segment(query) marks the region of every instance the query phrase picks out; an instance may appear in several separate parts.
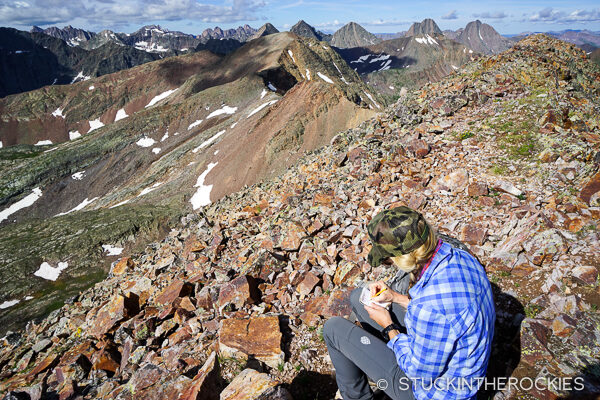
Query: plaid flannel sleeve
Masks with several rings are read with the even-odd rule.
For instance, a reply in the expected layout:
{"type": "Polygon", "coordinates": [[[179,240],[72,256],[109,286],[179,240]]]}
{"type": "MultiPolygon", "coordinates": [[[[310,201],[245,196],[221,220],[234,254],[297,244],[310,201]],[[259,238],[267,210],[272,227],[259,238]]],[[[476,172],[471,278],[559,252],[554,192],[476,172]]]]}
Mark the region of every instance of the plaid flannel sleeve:
{"type": "Polygon", "coordinates": [[[415,316],[411,320],[412,324],[408,324],[407,334],[399,334],[388,342],[387,346],[394,351],[399,366],[409,378],[422,379],[427,383],[432,381],[443,373],[448,359],[453,352],[456,339],[455,333],[450,323],[444,315],[423,305],[417,305],[413,311],[415,316]]]}

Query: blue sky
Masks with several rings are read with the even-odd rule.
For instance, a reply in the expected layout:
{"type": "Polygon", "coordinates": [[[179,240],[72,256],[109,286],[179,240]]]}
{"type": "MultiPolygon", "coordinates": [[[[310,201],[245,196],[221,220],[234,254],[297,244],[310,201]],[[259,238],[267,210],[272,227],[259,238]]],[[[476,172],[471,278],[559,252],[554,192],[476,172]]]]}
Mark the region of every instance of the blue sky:
{"type": "Polygon", "coordinates": [[[562,1],[500,1],[487,3],[479,1],[461,0],[452,2],[430,1],[417,2],[391,1],[370,1],[348,0],[343,1],[289,0],[229,0],[225,1],[197,0],[0,0],[0,26],[9,26],[28,31],[32,25],[47,26],[63,26],[68,25],[96,31],[107,29],[123,32],[131,32],[146,24],[158,24],[169,29],[198,34],[208,27],[232,28],[246,23],[256,28],[268,21],[281,30],[286,30],[301,19],[323,31],[334,31],[351,20],[359,23],[372,32],[395,32],[407,30],[411,23],[426,18],[433,18],[442,29],[458,29],[476,18],[490,24],[503,34],[510,34],[528,31],[544,31],[570,29],[587,29],[600,32],[600,4],[596,1],[582,1],[570,3],[562,1]]]}

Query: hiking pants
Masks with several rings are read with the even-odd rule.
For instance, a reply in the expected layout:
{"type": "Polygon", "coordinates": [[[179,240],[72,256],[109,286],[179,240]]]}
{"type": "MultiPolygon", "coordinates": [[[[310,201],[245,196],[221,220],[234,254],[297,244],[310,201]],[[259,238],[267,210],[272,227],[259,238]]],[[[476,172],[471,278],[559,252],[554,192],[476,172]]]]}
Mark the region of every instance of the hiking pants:
{"type": "MultiPolygon", "coordinates": [[[[347,319],[340,317],[333,317],[326,321],[323,330],[324,339],[327,345],[328,351],[336,372],[337,385],[344,400],[373,400],[373,393],[368,383],[368,377],[393,400],[411,400],[415,399],[410,383],[397,363],[394,352],[387,347],[388,338],[384,339],[381,334],[382,328],[369,317],[367,312],[359,301],[362,288],[358,287],[352,291],[350,299],[354,313],[364,328],[359,327],[347,319]]],[[[393,303],[391,309],[392,319],[403,326],[405,310],[400,304],[393,303]]]]}

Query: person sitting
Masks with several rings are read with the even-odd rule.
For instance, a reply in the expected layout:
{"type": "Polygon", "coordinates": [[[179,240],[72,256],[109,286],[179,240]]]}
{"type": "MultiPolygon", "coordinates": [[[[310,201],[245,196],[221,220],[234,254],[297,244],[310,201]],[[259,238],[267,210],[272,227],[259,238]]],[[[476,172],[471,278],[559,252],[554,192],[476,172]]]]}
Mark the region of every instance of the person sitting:
{"type": "Polygon", "coordinates": [[[378,281],[365,284],[372,298],[379,303],[392,303],[389,309],[370,302],[365,305],[360,301],[361,287],[353,290],[350,298],[352,307],[360,326],[342,317],[334,317],[327,320],[323,329],[323,336],[336,373],[336,382],[343,399],[373,399],[373,392],[368,383],[369,378],[392,399],[474,399],[486,373],[494,334],[495,312],[491,286],[483,267],[469,252],[455,247],[442,240],[421,214],[407,207],[397,207],[380,212],[370,221],[367,228],[372,247],[367,259],[374,268],[382,264],[398,267],[404,274],[402,283],[378,281]]]}

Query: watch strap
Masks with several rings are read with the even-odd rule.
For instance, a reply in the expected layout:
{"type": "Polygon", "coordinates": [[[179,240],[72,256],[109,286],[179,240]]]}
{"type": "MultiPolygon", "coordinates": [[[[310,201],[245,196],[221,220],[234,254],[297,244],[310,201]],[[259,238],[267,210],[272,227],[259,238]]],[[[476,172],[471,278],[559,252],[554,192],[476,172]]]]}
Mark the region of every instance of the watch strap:
{"type": "Polygon", "coordinates": [[[383,337],[387,337],[390,331],[395,330],[400,331],[400,327],[395,323],[392,323],[383,329],[382,334],[385,336],[383,337]]]}

